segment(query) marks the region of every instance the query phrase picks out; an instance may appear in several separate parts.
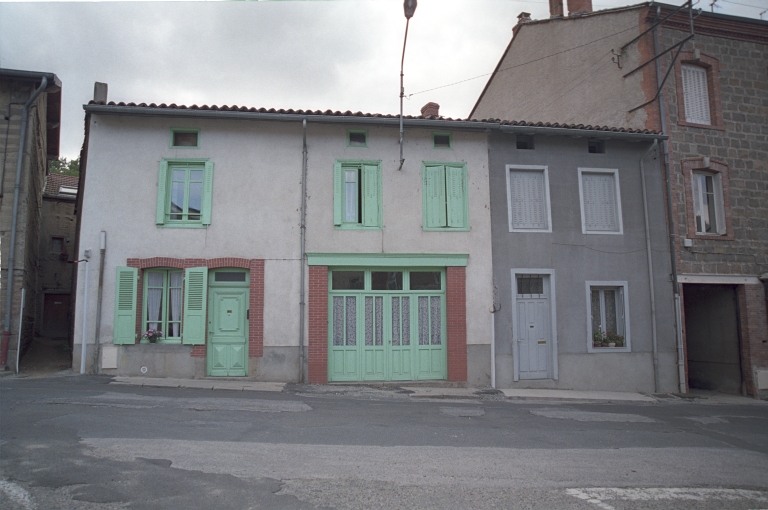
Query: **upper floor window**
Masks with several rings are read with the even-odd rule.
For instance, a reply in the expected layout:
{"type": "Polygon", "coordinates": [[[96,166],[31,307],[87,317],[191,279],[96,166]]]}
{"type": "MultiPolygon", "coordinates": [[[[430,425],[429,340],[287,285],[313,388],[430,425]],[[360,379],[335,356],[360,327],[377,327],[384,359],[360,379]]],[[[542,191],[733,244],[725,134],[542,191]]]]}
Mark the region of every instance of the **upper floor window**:
{"type": "Polygon", "coordinates": [[[731,219],[728,213],[730,209],[729,186],[729,169],[725,164],[712,160],[708,157],[682,159],[682,171],[685,182],[687,225],[687,237],[727,240],[733,239],[733,230],[730,225],[731,219]]]}
{"type": "Polygon", "coordinates": [[[678,124],[705,128],[724,129],[724,125],[720,98],[719,75],[719,63],[717,59],[694,50],[681,52],[678,60],[675,64],[675,70],[677,97],[677,110],[678,124]]]}
{"type": "Polygon", "coordinates": [[[703,124],[711,124],[710,107],[710,102],[707,83],[706,69],[702,67],[688,64],[683,64],[682,69],[683,97],[686,120],[692,123],[703,124]]]}
{"type": "Polygon", "coordinates": [[[507,165],[508,172],[507,177],[507,188],[509,227],[509,232],[551,232],[550,213],[550,202],[548,176],[548,170],[546,166],[515,165],[507,165]]]}
{"type": "Polygon", "coordinates": [[[468,209],[468,192],[467,171],[465,163],[424,163],[422,174],[423,210],[423,230],[469,230],[468,209]]]}
{"type": "Polygon", "coordinates": [[[621,209],[620,190],[617,169],[606,169],[578,168],[581,204],[582,232],[586,234],[621,234],[623,231],[621,209]]]}
{"type": "Polygon", "coordinates": [[[340,161],[335,164],[334,171],[334,225],[338,228],[381,228],[382,207],[381,202],[381,162],[367,161],[340,161]]]}
{"type": "Polygon", "coordinates": [[[171,128],[171,148],[199,148],[200,134],[200,129],[178,128],[171,128]]]}
{"type": "Polygon", "coordinates": [[[165,226],[186,227],[201,227],[209,225],[211,221],[211,213],[213,170],[213,163],[206,160],[165,160],[161,162],[158,180],[158,195],[156,217],[156,224],[165,226]]]}

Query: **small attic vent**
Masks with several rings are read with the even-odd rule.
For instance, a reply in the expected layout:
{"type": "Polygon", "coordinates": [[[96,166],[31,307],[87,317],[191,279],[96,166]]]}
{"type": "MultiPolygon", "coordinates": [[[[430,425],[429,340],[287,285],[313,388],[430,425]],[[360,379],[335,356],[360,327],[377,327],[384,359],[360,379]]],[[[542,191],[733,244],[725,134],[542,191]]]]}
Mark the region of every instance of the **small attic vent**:
{"type": "Polygon", "coordinates": [[[367,147],[367,131],[361,130],[348,130],[348,146],[353,147],[367,147]]]}
{"type": "Polygon", "coordinates": [[[605,153],[605,142],[601,140],[588,140],[588,153],[601,154],[605,153]]]}
{"type": "Polygon", "coordinates": [[[516,135],[516,148],[522,150],[534,150],[534,139],[533,135],[516,135]]]}
{"type": "Polygon", "coordinates": [[[191,130],[179,129],[172,129],[172,147],[176,147],[195,148],[199,147],[199,130],[195,129],[191,130]]]}
{"type": "Polygon", "coordinates": [[[434,148],[448,148],[448,149],[452,148],[452,138],[450,133],[433,133],[433,144],[434,148]]]}

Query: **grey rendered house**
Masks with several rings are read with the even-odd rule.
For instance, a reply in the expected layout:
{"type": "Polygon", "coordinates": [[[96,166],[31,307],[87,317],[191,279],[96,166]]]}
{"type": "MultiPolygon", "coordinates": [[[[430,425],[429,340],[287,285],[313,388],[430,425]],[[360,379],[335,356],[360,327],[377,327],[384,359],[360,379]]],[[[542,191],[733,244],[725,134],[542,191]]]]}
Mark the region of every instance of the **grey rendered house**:
{"type": "Polygon", "coordinates": [[[495,376],[497,388],[543,388],[656,392],[676,389],[676,352],[663,193],[656,141],[661,137],[653,132],[567,125],[527,124],[502,122],[500,130],[489,135],[490,191],[495,299],[495,376]]]}
{"type": "Polygon", "coordinates": [[[765,397],[768,390],[768,234],[768,148],[766,140],[768,90],[765,86],[768,66],[768,21],[693,10],[689,2],[678,6],[652,2],[593,12],[591,0],[569,0],[566,16],[561,1],[551,1],[549,19],[533,20],[523,12],[509,44],[469,118],[503,118],[542,122],[582,123],[661,132],[669,137],[661,145],[672,259],[670,272],[675,303],[679,391],[695,388],[765,397]]]}

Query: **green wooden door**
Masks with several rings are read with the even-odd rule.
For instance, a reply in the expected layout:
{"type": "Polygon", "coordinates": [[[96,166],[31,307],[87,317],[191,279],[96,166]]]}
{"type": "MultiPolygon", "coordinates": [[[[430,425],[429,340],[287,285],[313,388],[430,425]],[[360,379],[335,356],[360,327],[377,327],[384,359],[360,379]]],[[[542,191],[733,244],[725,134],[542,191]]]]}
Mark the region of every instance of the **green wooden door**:
{"type": "Polygon", "coordinates": [[[446,348],[445,297],[442,271],[418,271],[411,282],[408,271],[340,271],[329,291],[329,325],[328,380],[332,382],[341,381],[438,380],[446,378],[446,348]],[[386,280],[372,281],[371,273],[391,277],[386,280]],[[382,286],[396,287],[392,290],[380,290],[382,286]]]}
{"type": "Polygon", "coordinates": [[[207,357],[208,376],[247,376],[247,346],[248,337],[247,332],[247,289],[241,288],[224,288],[212,287],[209,292],[209,337],[207,357]]]}

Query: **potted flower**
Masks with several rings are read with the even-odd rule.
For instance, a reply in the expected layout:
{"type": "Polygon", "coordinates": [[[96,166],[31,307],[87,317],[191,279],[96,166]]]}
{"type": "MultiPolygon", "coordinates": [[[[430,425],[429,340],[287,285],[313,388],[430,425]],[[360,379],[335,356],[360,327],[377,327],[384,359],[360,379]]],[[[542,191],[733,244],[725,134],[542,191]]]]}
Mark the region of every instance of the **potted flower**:
{"type": "Polygon", "coordinates": [[[608,332],[607,336],[610,347],[624,347],[624,336],[620,335],[615,332],[608,332]]]}
{"type": "Polygon", "coordinates": [[[142,338],[141,343],[156,343],[157,339],[163,337],[162,331],[150,328],[142,334],[142,338]]]}
{"type": "Polygon", "coordinates": [[[598,330],[593,333],[593,347],[601,347],[603,343],[603,334],[602,332],[598,330]]]}

